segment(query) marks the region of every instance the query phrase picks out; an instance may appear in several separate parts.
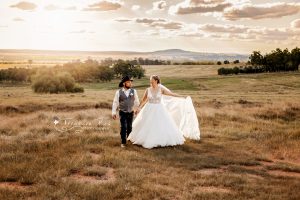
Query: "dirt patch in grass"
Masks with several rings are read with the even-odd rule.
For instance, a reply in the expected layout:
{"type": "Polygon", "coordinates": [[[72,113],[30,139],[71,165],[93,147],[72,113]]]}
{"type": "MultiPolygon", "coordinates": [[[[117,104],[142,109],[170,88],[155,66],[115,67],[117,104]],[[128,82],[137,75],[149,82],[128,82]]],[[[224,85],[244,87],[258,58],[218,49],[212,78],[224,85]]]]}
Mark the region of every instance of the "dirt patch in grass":
{"type": "Polygon", "coordinates": [[[32,185],[24,184],[17,182],[0,182],[0,188],[8,189],[13,190],[20,190],[24,191],[25,190],[32,189],[33,186],[32,185]]]}
{"type": "Polygon", "coordinates": [[[115,176],[114,169],[113,168],[97,166],[93,166],[82,170],[73,170],[71,171],[71,175],[65,178],[66,179],[82,183],[97,184],[111,183],[115,182],[116,178],[115,176]]]}

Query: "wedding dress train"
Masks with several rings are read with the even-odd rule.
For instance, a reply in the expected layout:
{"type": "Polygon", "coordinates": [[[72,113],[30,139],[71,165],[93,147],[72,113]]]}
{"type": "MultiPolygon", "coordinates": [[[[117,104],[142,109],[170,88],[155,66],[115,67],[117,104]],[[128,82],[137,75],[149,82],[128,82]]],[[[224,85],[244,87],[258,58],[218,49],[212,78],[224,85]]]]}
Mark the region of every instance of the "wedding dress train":
{"type": "Polygon", "coordinates": [[[200,133],[198,125],[198,120],[190,97],[184,98],[173,97],[162,95],[161,88],[166,88],[159,83],[158,91],[154,92],[148,87],[147,95],[148,101],[133,121],[132,131],[127,139],[131,141],[135,144],[141,145],[145,148],[161,147],[168,146],[180,145],[184,143],[185,137],[198,140],[200,139],[200,133]]]}

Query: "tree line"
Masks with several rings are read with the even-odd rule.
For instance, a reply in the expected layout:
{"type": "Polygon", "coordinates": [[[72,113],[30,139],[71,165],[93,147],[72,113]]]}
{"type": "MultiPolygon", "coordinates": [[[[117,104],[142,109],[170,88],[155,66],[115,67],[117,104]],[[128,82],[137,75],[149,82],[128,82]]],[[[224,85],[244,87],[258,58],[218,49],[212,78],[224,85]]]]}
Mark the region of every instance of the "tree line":
{"type": "Polygon", "coordinates": [[[111,66],[105,66],[101,65],[97,60],[88,59],[82,62],[78,60],[66,63],[62,65],[57,65],[52,67],[38,68],[33,68],[29,69],[25,68],[16,68],[0,69],[0,82],[20,82],[31,83],[32,87],[35,92],[47,92],[51,93],[66,92],[83,92],[83,88],[82,88],[75,83],[92,82],[105,82],[113,80],[115,78],[119,78],[126,75],[139,79],[145,76],[145,70],[139,65],[134,65],[125,61],[121,61],[111,66]]]}
{"type": "Polygon", "coordinates": [[[262,55],[260,51],[253,51],[249,58],[248,65],[249,66],[244,66],[229,68],[219,68],[218,70],[218,74],[221,75],[233,74],[246,73],[253,73],[274,72],[293,71],[297,71],[299,70],[300,60],[300,49],[297,47],[290,51],[287,49],[282,50],[279,48],[268,53],[264,55],[262,55]]]}
{"type": "Polygon", "coordinates": [[[101,65],[111,66],[112,65],[119,63],[129,63],[133,65],[170,65],[172,64],[170,60],[166,60],[152,59],[145,58],[139,57],[141,58],[136,58],[129,60],[117,59],[109,58],[105,58],[105,59],[100,61],[101,65]]]}
{"type": "Polygon", "coordinates": [[[116,64],[116,63],[125,62],[129,63],[133,65],[212,65],[216,64],[215,62],[211,61],[180,61],[182,62],[177,61],[165,60],[155,59],[151,59],[145,58],[139,57],[141,58],[135,58],[131,60],[127,60],[117,59],[107,58],[103,60],[100,61],[101,65],[103,65],[110,66],[116,64]]]}
{"type": "Polygon", "coordinates": [[[0,81],[21,82],[31,82],[32,76],[36,74],[40,71],[43,73],[55,73],[64,72],[69,73],[73,77],[76,82],[89,82],[110,81],[115,78],[119,78],[123,76],[128,75],[135,78],[140,78],[144,76],[145,70],[139,65],[133,65],[125,61],[121,61],[111,66],[105,66],[101,65],[97,60],[88,59],[84,61],[77,60],[63,64],[64,65],[57,65],[52,67],[38,68],[16,68],[0,69],[0,81]]]}

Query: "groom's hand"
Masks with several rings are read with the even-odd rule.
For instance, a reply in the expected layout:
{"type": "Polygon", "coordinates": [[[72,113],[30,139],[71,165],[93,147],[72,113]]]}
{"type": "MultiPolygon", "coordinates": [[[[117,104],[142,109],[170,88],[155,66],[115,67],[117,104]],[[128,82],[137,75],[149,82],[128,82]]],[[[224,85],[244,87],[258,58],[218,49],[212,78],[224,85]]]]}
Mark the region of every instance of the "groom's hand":
{"type": "Polygon", "coordinates": [[[137,108],[134,113],[136,115],[141,111],[139,110],[141,109],[137,108]]]}
{"type": "Polygon", "coordinates": [[[116,114],[113,114],[112,117],[115,121],[117,117],[116,114]]]}

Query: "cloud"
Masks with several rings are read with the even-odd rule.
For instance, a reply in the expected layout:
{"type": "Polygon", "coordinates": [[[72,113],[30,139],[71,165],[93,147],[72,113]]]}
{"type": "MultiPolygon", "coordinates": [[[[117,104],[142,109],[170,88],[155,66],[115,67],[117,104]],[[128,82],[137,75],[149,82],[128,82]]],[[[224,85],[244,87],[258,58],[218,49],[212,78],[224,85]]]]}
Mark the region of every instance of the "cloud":
{"type": "Polygon", "coordinates": [[[233,20],[246,19],[254,19],[275,18],[279,18],[285,16],[292,15],[296,14],[300,12],[300,3],[284,3],[280,2],[282,3],[272,3],[255,5],[249,4],[244,5],[236,7],[232,7],[225,10],[223,15],[225,19],[235,21],[233,20]]]}
{"type": "Polygon", "coordinates": [[[300,19],[298,19],[294,20],[291,24],[292,29],[293,28],[297,28],[300,29],[300,19]]]}
{"type": "Polygon", "coordinates": [[[69,7],[65,7],[64,10],[77,10],[77,7],[75,6],[71,6],[69,7]]]}
{"type": "Polygon", "coordinates": [[[179,22],[170,21],[165,19],[157,18],[139,18],[131,19],[121,18],[119,19],[115,19],[115,21],[122,22],[134,22],[140,24],[146,25],[146,26],[159,28],[171,30],[180,29],[183,27],[183,24],[179,22]]]}
{"type": "Polygon", "coordinates": [[[50,4],[44,7],[44,9],[48,11],[53,11],[61,9],[68,11],[72,11],[77,9],[76,6],[72,6],[66,7],[62,8],[64,7],[59,7],[59,6],[52,4],[50,4]]]}
{"type": "Polygon", "coordinates": [[[115,19],[115,21],[122,22],[128,22],[132,21],[132,19],[122,18],[118,18],[120,19],[115,19]]]}
{"type": "Polygon", "coordinates": [[[20,22],[25,21],[25,20],[19,17],[17,17],[13,19],[13,21],[17,21],[20,22]]]}
{"type": "Polygon", "coordinates": [[[133,31],[130,30],[123,30],[122,33],[129,34],[133,31]]]}
{"type": "Polygon", "coordinates": [[[206,35],[200,32],[193,31],[191,32],[187,32],[179,33],[178,36],[189,37],[203,37],[206,35]]]}
{"type": "Polygon", "coordinates": [[[80,30],[76,31],[72,31],[68,33],[75,34],[79,34],[86,33],[86,30],[80,30]]]}
{"type": "Polygon", "coordinates": [[[227,8],[233,5],[233,4],[228,1],[224,0],[186,0],[176,5],[171,6],[169,9],[169,13],[173,15],[175,14],[180,15],[190,14],[195,13],[202,13],[219,12],[223,12],[225,8],[227,8]]]}
{"type": "Polygon", "coordinates": [[[247,32],[256,34],[260,40],[265,41],[282,41],[289,40],[287,39],[294,36],[298,33],[288,28],[263,28],[261,29],[254,30],[250,30],[247,32]]]}
{"type": "Polygon", "coordinates": [[[180,29],[182,28],[182,24],[178,22],[154,22],[156,23],[151,23],[150,26],[153,27],[157,27],[165,29],[172,29],[170,30],[180,29]]]}
{"type": "Polygon", "coordinates": [[[167,5],[166,1],[162,1],[164,0],[161,1],[153,2],[153,10],[164,10],[165,9],[167,5]]]}
{"type": "Polygon", "coordinates": [[[228,24],[205,24],[203,25],[199,25],[199,33],[205,33],[206,37],[218,39],[223,40],[228,40],[232,39],[254,41],[258,42],[273,41],[286,41],[294,38],[299,40],[298,34],[300,34],[300,30],[293,30],[289,27],[277,28],[253,27],[255,26],[232,25],[228,24]]]}
{"type": "Polygon", "coordinates": [[[80,21],[76,21],[76,23],[90,23],[92,21],[84,20],[78,20],[80,21]]]}
{"type": "MultiPolygon", "coordinates": [[[[289,40],[300,41],[300,27],[300,19],[294,20],[291,24],[291,26],[279,28],[268,28],[260,26],[251,26],[232,24],[201,24],[178,22],[162,18],[134,18],[130,19],[126,18],[121,18],[114,20],[116,21],[125,23],[127,22],[139,24],[152,28],[151,31],[155,31],[157,33],[161,36],[174,37],[183,36],[181,37],[202,38],[213,39],[230,41],[234,40],[241,41],[261,42],[264,43],[272,41],[281,43],[289,40]]],[[[144,30],[142,34],[146,34],[144,30]]]]}
{"type": "Polygon", "coordinates": [[[204,31],[211,32],[217,32],[222,33],[220,32],[227,33],[246,33],[249,28],[242,25],[226,25],[210,24],[206,24],[199,27],[199,28],[204,31]]]}
{"type": "Polygon", "coordinates": [[[17,8],[22,10],[26,10],[30,11],[35,10],[35,9],[37,6],[36,4],[29,2],[23,1],[18,3],[14,5],[9,6],[12,8],[17,8]]]}
{"type": "Polygon", "coordinates": [[[172,30],[177,29],[181,29],[183,25],[179,22],[168,21],[164,19],[156,18],[139,18],[134,21],[137,23],[141,23],[150,27],[156,27],[166,29],[172,30]]]}
{"type": "Polygon", "coordinates": [[[44,7],[44,9],[48,11],[52,11],[60,9],[59,8],[59,7],[53,4],[51,4],[44,7]]]}
{"type": "Polygon", "coordinates": [[[139,10],[140,9],[140,5],[134,5],[130,8],[134,11],[139,10]]]}
{"type": "Polygon", "coordinates": [[[220,40],[228,40],[232,39],[243,40],[254,40],[257,36],[253,33],[249,33],[249,30],[252,28],[254,29],[258,27],[248,27],[243,25],[219,24],[202,24],[204,25],[199,25],[199,32],[204,36],[208,38],[212,38],[220,40]]]}
{"type": "Polygon", "coordinates": [[[150,24],[151,24],[155,22],[166,22],[166,20],[164,19],[157,18],[159,19],[155,18],[138,18],[135,20],[137,23],[150,24]]]}
{"type": "Polygon", "coordinates": [[[116,1],[115,2],[109,1],[100,1],[100,2],[87,6],[89,7],[82,10],[89,11],[107,11],[116,10],[120,8],[121,8],[122,4],[120,2],[116,1]]]}
{"type": "Polygon", "coordinates": [[[165,9],[167,5],[166,1],[160,0],[162,1],[157,1],[152,3],[153,5],[151,9],[146,11],[147,14],[152,14],[152,13],[165,10],[165,9]]]}

